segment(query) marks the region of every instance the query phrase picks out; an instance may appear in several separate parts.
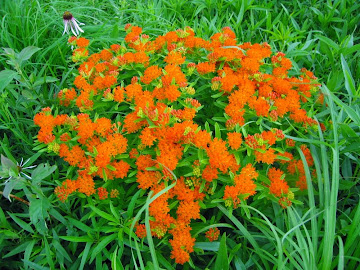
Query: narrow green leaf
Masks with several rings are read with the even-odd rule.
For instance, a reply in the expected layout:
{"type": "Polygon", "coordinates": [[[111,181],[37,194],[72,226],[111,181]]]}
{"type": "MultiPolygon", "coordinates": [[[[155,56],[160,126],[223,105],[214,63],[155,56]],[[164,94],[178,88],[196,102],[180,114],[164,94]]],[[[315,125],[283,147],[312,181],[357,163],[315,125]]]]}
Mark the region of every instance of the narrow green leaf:
{"type": "Polygon", "coordinates": [[[26,248],[24,254],[24,263],[25,269],[29,269],[28,268],[29,265],[25,262],[28,262],[30,259],[30,257],[32,253],[34,246],[36,242],[36,240],[34,240],[30,242],[26,248]]]}
{"type": "Polygon", "coordinates": [[[17,217],[16,216],[16,215],[9,212],[7,212],[8,214],[20,227],[21,228],[31,233],[34,233],[34,231],[30,225],[30,224],[25,222],[17,217]]]}
{"type": "Polygon", "coordinates": [[[338,268],[336,269],[340,270],[344,270],[344,246],[342,238],[340,236],[336,236],[338,237],[339,247],[339,253],[338,258],[339,256],[338,263],[338,268]]]}
{"type": "Polygon", "coordinates": [[[127,215],[130,219],[133,215],[133,213],[135,206],[135,205],[139,196],[141,192],[141,190],[139,190],[135,193],[134,197],[133,195],[127,209],[127,215]]]}
{"type": "Polygon", "coordinates": [[[66,250],[64,248],[57,240],[53,240],[53,242],[52,243],[57,252],[59,253],[69,261],[71,262],[72,261],[66,250]]]}
{"type": "Polygon", "coordinates": [[[97,214],[102,217],[117,224],[119,223],[119,220],[114,217],[111,215],[101,210],[94,206],[90,205],[89,205],[92,210],[97,214]]]}
{"type": "Polygon", "coordinates": [[[102,238],[102,240],[96,245],[92,251],[91,255],[90,262],[91,263],[99,253],[100,252],[106,247],[109,243],[117,238],[117,234],[115,233],[113,234],[112,234],[102,238]]]}
{"type": "Polygon", "coordinates": [[[33,241],[28,241],[18,246],[12,250],[8,253],[3,256],[2,259],[4,259],[8,257],[10,257],[17,254],[22,252],[25,251],[25,250],[29,244],[30,244],[34,241],[36,240],[31,240],[33,241]]]}
{"type": "Polygon", "coordinates": [[[25,265],[27,265],[31,267],[31,269],[36,270],[49,270],[50,268],[42,266],[36,263],[32,262],[28,260],[23,260],[25,265]]]}
{"type": "Polygon", "coordinates": [[[50,269],[55,269],[53,260],[52,259],[50,247],[48,242],[46,238],[47,237],[43,237],[43,242],[45,245],[45,253],[48,265],[50,266],[50,269]]]}
{"type": "Polygon", "coordinates": [[[354,97],[356,96],[356,92],[355,83],[348,65],[342,53],[341,55],[341,61],[342,69],[344,74],[345,80],[345,87],[350,97],[354,97]]]}
{"type": "Polygon", "coordinates": [[[215,125],[215,137],[219,139],[221,139],[221,134],[220,127],[218,123],[215,123],[214,127],[215,125]]]}
{"type": "Polygon", "coordinates": [[[80,221],[74,219],[70,217],[67,217],[67,218],[69,221],[69,223],[78,228],[84,232],[91,232],[94,230],[88,226],[80,221]]]}
{"type": "Polygon", "coordinates": [[[72,242],[88,242],[92,243],[94,240],[88,236],[59,236],[59,238],[60,238],[67,241],[72,242]]]}
{"type": "Polygon", "coordinates": [[[118,256],[118,246],[116,246],[115,250],[112,254],[111,262],[111,266],[112,270],[124,270],[124,268],[118,256]]]}
{"type": "Polygon", "coordinates": [[[82,253],[82,257],[80,265],[78,270],[83,270],[84,267],[87,260],[88,256],[92,243],[88,242],[85,246],[84,251],[82,253]]]}
{"type": "Polygon", "coordinates": [[[219,250],[216,258],[215,265],[215,269],[218,270],[227,270],[229,269],[229,265],[227,249],[226,240],[226,233],[224,233],[221,239],[220,244],[219,250]]]}

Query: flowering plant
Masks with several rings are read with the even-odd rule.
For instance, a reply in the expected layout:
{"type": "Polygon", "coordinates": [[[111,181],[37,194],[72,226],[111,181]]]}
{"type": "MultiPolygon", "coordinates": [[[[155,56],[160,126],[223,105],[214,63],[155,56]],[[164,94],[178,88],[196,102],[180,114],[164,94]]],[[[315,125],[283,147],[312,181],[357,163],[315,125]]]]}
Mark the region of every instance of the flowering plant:
{"type": "MultiPolygon", "coordinates": [[[[235,209],[248,201],[275,201],[285,208],[300,201],[295,200],[295,194],[307,188],[304,166],[298,153],[302,151],[310,168],[314,165],[307,145],[298,145],[286,136],[318,128],[318,123],[310,117],[315,107],[322,104],[318,83],[312,72],[302,69],[300,76],[290,76],[292,63],[282,52],[273,53],[269,44],[238,44],[234,32],[227,26],[207,40],[197,37],[192,29],[188,27],[159,36],[152,40],[137,26],[127,25],[124,45],[115,44],[96,53],[89,54],[89,41],[82,37],[71,37],[68,42],[76,48],[71,59],[79,65],[73,88],[62,89],[57,96],[64,114],[59,114],[57,109],[44,108],[33,120],[39,126],[38,141],[47,145],[48,150],[57,154],[77,170],[76,179],[68,179],[54,190],[62,202],[75,192],[97,197],[101,200],[116,199],[119,195],[119,186],[136,186],[155,195],[170,185],[175,186],[149,205],[151,234],[159,239],[170,233],[171,257],[178,263],[183,264],[189,260],[196,239],[191,234],[191,221],[201,218],[206,223],[204,213],[221,201],[230,209],[235,209]]],[[[139,222],[135,233],[140,237],[146,237],[145,225],[139,222]]],[[[213,229],[205,234],[212,241],[218,237],[220,231],[213,229]]]]}

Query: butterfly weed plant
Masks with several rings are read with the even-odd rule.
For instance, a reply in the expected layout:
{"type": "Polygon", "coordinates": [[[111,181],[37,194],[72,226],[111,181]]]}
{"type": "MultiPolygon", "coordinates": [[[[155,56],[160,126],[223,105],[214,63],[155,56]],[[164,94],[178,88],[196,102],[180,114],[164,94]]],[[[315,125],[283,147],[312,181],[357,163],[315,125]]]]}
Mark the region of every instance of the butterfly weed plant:
{"type": "Polygon", "coordinates": [[[141,190],[141,196],[154,196],[165,189],[172,186],[148,205],[148,225],[142,215],[134,222],[137,239],[152,236],[167,241],[160,241],[161,245],[169,246],[170,257],[178,264],[190,263],[196,239],[215,241],[222,231],[213,223],[212,216],[220,203],[232,215],[243,215],[242,206],[275,203],[285,209],[293,204],[301,204],[307,188],[305,167],[310,169],[312,181],[317,181],[313,158],[307,144],[293,141],[292,136],[302,137],[326,129],[324,125],[313,118],[314,114],[324,106],[319,82],[312,72],[305,69],[297,71],[292,69],[292,63],[284,53],[274,51],[268,43],[247,43],[239,44],[231,28],[225,27],[208,40],[198,36],[191,28],[180,29],[152,38],[142,32],[142,27],[127,24],[125,43],[112,45],[97,51],[92,51],[90,41],[83,37],[71,37],[68,42],[74,47],[72,59],[78,67],[72,85],[59,91],[53,106],[45,108],[34,117],[34,123],[40,128],[37,137],[39,144],[60,157],[76,172],[58,186],[54,192],[62,202],[84,195],[109,205],[125,199],[123,190],[141,190]],[[196,233],[207,226],[210,230],[196,233]]]}

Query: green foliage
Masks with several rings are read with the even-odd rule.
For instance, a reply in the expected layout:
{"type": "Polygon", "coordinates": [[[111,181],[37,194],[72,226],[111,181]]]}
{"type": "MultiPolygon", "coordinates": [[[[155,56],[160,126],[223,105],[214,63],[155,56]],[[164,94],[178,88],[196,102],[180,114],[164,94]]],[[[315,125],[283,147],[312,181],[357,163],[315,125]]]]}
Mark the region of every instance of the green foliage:
{"type": "MultiPolygon", "coordinates": [[[[53,194],[54,186],[73,175],[63,162],[47,155],[38,154],[33,141],[37,131],[31,119],[42,107],[51,106],[54,94],[68,84],[74,68],[70,63],[70,47],[66,44],[67,36],[61,36],[63,29],[61,15],[68,9],[84,24],[85,36],[93,41],[98,48],[121,42],[124,37],[121,30],[127,22],[142,26],[152,36],[189,25],[200,36],[207,38],[226,25],[232,27],[241,42],[267,42],[277,50],[282,50],[295,64],[295,72],[301,67],[310,68],[322,83],[327,107],[314,117],[327,126],[325,132],[302,134],[291,138],[297,141],[310,143],[316,169],[316,182],[311,181],[312,176],[307,173],[308,199],[303,205],[296,205],[284,211],[276,204],[244,205],[231,213],[220,204],[217,211],[210,212],[206,225],[201,222],[195,224],[193,233],[200,236],[213,225],[221,229],[221,240],[210,243],[203,239],[195,244],[195,255],[185,269],[228,269],[272,269],[282,265],[289,269],[357,269],[360,262],[359,230],[360,214],[359,202],[360,150],[359,135],[360,51],[358,22],[360,3],[354,0],[312,1],[197,0],[187,1],[164,0],[152,1],[106,1],[6,0],[0,2],[1,27],[0,34],[1,53],[0,58],[0,142],[2,189],[5,196],[0,201],[0,268],[27,269],[134,269],[135,265],[143,269],[175,269],[161,243],[169,239],[139,239],[133,232],[134,225],[141,216],[146,217],[150,201],[142,192],[135,189],[123,190],[120,195],[127,199],[123,202],[95,202],[84,197],[65,203],[59,203],[53,194]],[[20,174],[16,164],[22,158],[31,160],[25,166],[37,164],[37,168],[25,171],[32,179],[20,174]],[[27,201],[29,205],[10,196],[10,194],[27,201]]],[[[224,125],[223,115],[217,115],[206,125],[219,138],[224,125]]],[[[214,106],[222,106],[220,100],[214,106]]]]}

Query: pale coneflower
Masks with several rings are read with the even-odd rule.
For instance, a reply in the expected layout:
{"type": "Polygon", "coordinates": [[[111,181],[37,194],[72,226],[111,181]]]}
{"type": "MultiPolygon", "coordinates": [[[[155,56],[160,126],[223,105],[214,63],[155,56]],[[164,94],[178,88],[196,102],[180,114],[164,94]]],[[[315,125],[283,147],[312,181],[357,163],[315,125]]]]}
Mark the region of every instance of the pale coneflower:
{"type": "Polygon", "coordinates": [[[64,29],[63,36],[65,33],[69,33],[69,29],[75,36],[78,36],[79,34],[84,32],[80,27],[80,25],[85,25],[85,24],[80,22],[76,19],[73,16],[69,11],[65,11],[63,15],[64,29]]]}

